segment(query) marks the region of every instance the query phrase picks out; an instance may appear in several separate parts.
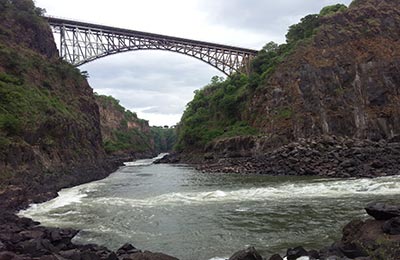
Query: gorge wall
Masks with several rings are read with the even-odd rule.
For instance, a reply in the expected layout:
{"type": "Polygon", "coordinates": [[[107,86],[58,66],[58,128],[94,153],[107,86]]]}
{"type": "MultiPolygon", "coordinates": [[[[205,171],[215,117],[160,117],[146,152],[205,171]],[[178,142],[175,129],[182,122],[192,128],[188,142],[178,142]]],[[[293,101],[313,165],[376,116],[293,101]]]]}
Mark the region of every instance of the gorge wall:
{"type": "Polygon", "coordinates": [[[136,114],[126,109],[119,104],[119,101],[110,96],[96,95],[96,101],[99,107],[101,131],[105,149],[108,154],[119,155],[144,156],[150,157],[156,153],[155,148],[154,141],[148,121],[139,119],[136,114]]]}
{"type": "Polygon", "coordinates": [[[225,80],[214,77],[211,83],[196,93],[194,100],[189,103],[179,127],[178,151],[186,153],[207,153],[211,151],[244,150],[257,153],[257,148],[264,152],[304,138],[317,139],[322,136],[334,136],[345,138],[368,139],[374,141],[396,139],[400,134],[400,43],[400,7],[396,1],[384,0],[369,0],[365,1],[355,1],[347,8],[342,5],[329,6],[321,10],[321,14],[309,15],[303,18],[300,23],[290,27],[287,36],[287,43],[280,45],[269,43],[262,49],[252,63],[249,76],[235,74],[225,80]],[[262,149],[260,146],[244,149],[254,143],[262,143],[262,149]],[[252,142],[240,136],[251,136],[252,142]]]}
{"type": "Polygon", "coordinates": [[[246,118],[256,127],[266,134],[278,135],[289,141],[323,135],[334,135],[376,140],[392,138],[400,134],[400,109],[398,105],[400,100],[400,7],[396,1],[384,1],[371,0],[367,1],[356,1],[345,11],[319,18],[320,22],[315,34],[310,42],[299,45],[291,55],[277,67],[275,72],[259,87],[251,99],[247,108],[246,118]]]}
{"type": "Polygon", "coordinates": [[[42,10],[35,7],[32,1],[28,0],[0,1],[0,192],[0,196],[6,196],[11,192],[16,197],[2,200],[5,204],[10,203],[20,207],[34,200],[41,200],[40,195],[48,192],[53,193],[63,187],[74,185],[103,177],[117,166],[113,163],[107,162],[102,144],[99,111],[92,89],[78,69],[59,59],[51,30],[46,20],[40,17],[42,10]]]}
{"type": "Polygon", "coordinates": [[[105,150],[108,155],[130,158],[139,158],[155,156],[160,153],[171,151],[176,140],[176,132],[174,128],[162,127],[150,127],[148,121],[138,118],[137,114],[126,109],[120,105],[118,100],[110,96],[96,95],[96,101],[99,107],[101,131],[105,150]]]}

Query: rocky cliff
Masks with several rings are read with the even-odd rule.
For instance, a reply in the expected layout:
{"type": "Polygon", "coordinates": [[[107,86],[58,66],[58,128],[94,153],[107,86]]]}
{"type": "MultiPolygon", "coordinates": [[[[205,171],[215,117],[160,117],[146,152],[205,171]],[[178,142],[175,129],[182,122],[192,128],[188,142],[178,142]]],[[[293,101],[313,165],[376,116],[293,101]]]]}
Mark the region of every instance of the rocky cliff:
{"type": "Polygon", "coordinates": [[[251,99],[247,107],[246,118],[265,134],[279,136],[286,141],[323,135],[334,135],[369,139],[373,140],[390,139],[400,134],[400,90],[400,6],[397,1],[385,0],[369,0],[367,1],[354,1],[347,10],[319,18],[320,25],[309,42],[299,44],[292,54],[287,57],[276,69],[274,73],[261,84],[251,99]]]}
{"type": "Polygon", "coordinates": [[[150,157],[160,153],[171,151],[176,141],[176,132],[174,128],[158,127],[150,127],[148,121],[138,118],[137,114],[126,109],[120,105],[118,100],[110,96],[96,95],[96,101],[99,107],[101,131],[105,149],[108,155],[129,158],[135,158],[150,157]]]}
{"type": "MultiPolygon", "coordinates": [[[[3,206],[6,201],[20,207],[22,202],[27,203],[32,200],[36,200],[38,195],[56,191],[60,188],[103,177],[113,168],[113,164],[105,163],[105,155],[101,139],[99,111],[92,90],[79,70],[59,59],[50,27],[40,15],[42,10],[35,7],[31,0],[0,1],[0,188],[6,188],[16,198],[4,200],[3,206]]],[[[9,194],[1,190],[0,197],[9,194]]]]}
{"type": "Polygon", "coordinates": [[[134,156],[138,156],[142,155],[150,157],[156,153],[154,141],[148,121],[139,119],[136,114],[126,109],[119,104],[119,101],[110,96],[96,95],[96,101],[99,107],[100,115],[101,131],[104,145],[107,153],[116,155],[117,154],[122,155],[122,154],[134,156]]]}
{"type": "Polygon", "coordinates": [[[354,1],[349,8],[342,5],[335,5],[324,8],[321,13],[304,17],[300,23],[290,27],[287,36],[287,43],[280,45],[269,43],[262,49],[252,63],[252,70],[249,76],[235,74],[224,81],[214,77],[210,84],[196,93],[194,100],[189,103],[179,127],[179,137],[178,150],[188,153],[195,151],[203,153],[205,148],[232,137],[245,136],[262,136],[263,146],[272,149],[303,138],[317,138],[321,136],[335,136],[347,138],[368,139],[374,141],[396,139],[400,134],[400,109],[398,105],[400,98],[400,43],[400,6],[396,1],[384,0],[369,0],[367,1],[354,1]]]}

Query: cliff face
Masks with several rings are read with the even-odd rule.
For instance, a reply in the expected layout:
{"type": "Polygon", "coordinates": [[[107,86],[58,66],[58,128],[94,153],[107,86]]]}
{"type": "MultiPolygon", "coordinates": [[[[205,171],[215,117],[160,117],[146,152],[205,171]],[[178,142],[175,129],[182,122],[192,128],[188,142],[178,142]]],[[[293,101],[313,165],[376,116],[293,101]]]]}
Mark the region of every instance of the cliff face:
{"type": "Polygon", "coordinates": [[[252,62],[250,75],[233,74],[225,80],[213,78],[210,84],[197,92],[193,100],[189,103],[179,126],[178,150],[187,153],[200,153],[209,152],[211,147],[220,146],[225,142],[229,147],[230,139],[242,136],[263,136],[258,142],[271,149],[305,138],[318,138],[322,136],[334,136],[346,138],[367,139],[374,141],[396,139],[400,134],[400,52],[400,6],[396,1],[386,0],[368,0],[366,1],[354,1],[349,8],[341,4],[324,7],[320,13],[306,16],[297,24],[291,26],[286,36],[287,43],[279,45],[272,42],[265,45],[252,62]]]}
{"type": "Polygon", "coordinates": [[[99,113],[92,90],[85,79],[76,68],[58,59],[57,51],[50,28],[45,20],[39,16],[40,10],[35,8],[32,1],[28,0],[0,1],[0,174],[0,186],[16,184],[23,189],[26,196],[46,191],[55,191],[59,188],[103,177],[111,169],[106,169],[109,165],[104,163],[105,154],[102,146],[99,113]]]}
{"type": "Polygon", "coordinates": [[[400,44],[400,7],[397,1],[370,0],[370,1],[354,1],[348,10],[321,18],[321,25],[310,43],[300,45],[256,91],[247,108],[246,117],[251,123],[265,134],[278,137],[285,142],[322,135],[332,135],[371,139],[376,140],[392,138],[400,134],[400,44]]]}
{"type": "Polygon", "coordinates": [[[110,96],[96,95],[96,101],[99,107],[100,114],[101,130],[104,146],[107,153],[114,156],[123,156],[137,158],[146,157],[150,157],[160,153],[171,151],[176,141],[176,132],[174,128],[156,127],[150,127],[148,121],[138,118],[136,113],[127,110],[119,104],[119,101],[110,96]]]}
{"type": "Polygon", "coordinates": [[[115,99],[109,96],[96,95],[96,101],[99,107],[100,114],[101,130],[104,145],[107,153],[112,154],[122,154],[131,155],[140,154],[148,156],[152,156],[155,152],[154,141],[148,121],[139,119],[136,114],[131,112],[120,105],[118,100],[115,99]]]}

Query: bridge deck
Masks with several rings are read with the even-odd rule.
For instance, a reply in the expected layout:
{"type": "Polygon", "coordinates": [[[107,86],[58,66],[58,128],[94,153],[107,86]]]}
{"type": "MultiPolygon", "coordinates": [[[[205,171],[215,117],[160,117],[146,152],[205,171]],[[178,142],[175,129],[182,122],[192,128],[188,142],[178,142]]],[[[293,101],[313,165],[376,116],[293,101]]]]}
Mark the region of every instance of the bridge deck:
{"type": "Polygon", "coordinates": [[[256,54],[259,52],[256,50],[232,46],[208,42],[188,39],[170,36],[158,34],[144,32],[133,30],[114,27],[82,22],[65,19],[53,17],[45,17],[51,25],[56,25],[63,24],[64,26],[73,28],[80,27],[93,30],[95,28],[103,31],[104,32],[117,33],[129,36],[137,36],[151,38],[159,40],[161,38],[169,41],[173,41],[183,43],[187,43],[194,44],[200,46],[209,48],[226,49],[242,52],[256,54]]]}

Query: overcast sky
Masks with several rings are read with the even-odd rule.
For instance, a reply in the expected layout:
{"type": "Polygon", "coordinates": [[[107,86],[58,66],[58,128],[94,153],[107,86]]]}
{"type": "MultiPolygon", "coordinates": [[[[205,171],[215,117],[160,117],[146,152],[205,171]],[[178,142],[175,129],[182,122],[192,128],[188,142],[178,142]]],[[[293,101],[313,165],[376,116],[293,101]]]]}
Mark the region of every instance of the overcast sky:
{"type": "MultiPolygon", "coordinates": [[[[53,0],[36,0],[36,5],[47,10],[48,15],[124,28],[187,38],[260,50],[268,41],[283,42],[289,25],[296,23],[305,15],[318,12],[324,6],[338,3],[349,4],[352,0],[204,0],[53,0]]],[[[174,125],[179,121],[186,105],[193,97],[194,90],[201,88],[210,82],[211,77],[215,75],[224,76],[218,70],[196,59],[187,56],[165,51],[135,51],[110,56],[97,60],[82,66],[79,69],[89,71],[89,83],[96,92],[100,94],[111,95],[120,100],[122,105],[131,110],[137,112],[140,117],[150,121],[150,125],[174,125]]]]}

